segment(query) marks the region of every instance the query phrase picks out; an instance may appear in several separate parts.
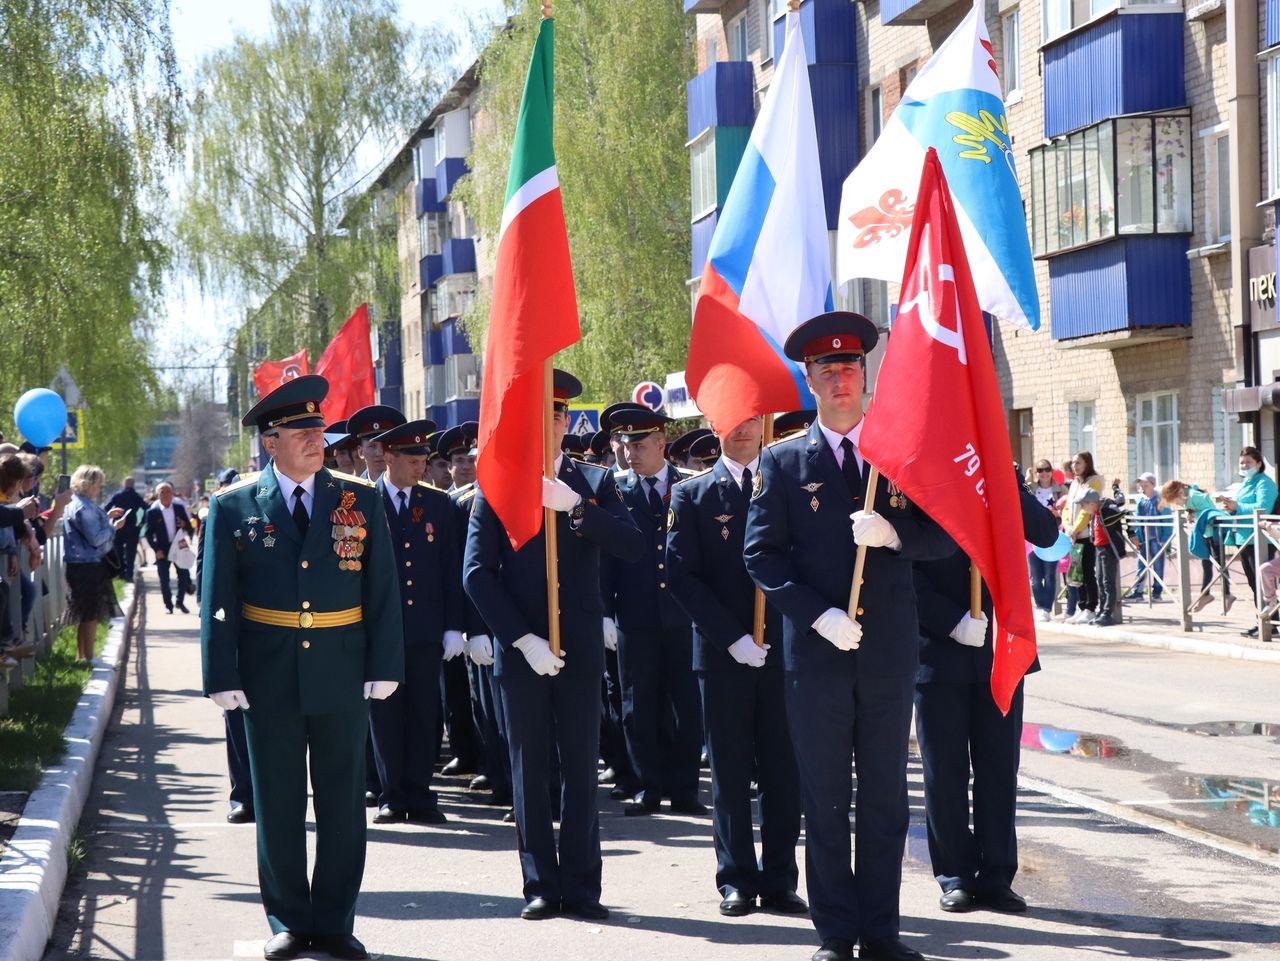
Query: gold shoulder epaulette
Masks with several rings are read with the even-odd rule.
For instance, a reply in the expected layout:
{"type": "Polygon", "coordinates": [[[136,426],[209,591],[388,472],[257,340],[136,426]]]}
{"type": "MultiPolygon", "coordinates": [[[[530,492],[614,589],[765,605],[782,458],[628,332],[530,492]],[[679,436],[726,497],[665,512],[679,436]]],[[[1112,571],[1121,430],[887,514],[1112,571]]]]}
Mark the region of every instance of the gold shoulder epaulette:
{"type": "MultiPolygon", "coordinates": [[[[452,496],[456,496],[460,497],[469,492],[474,492],[475,488],[475,483],[474,481],[448,492],[452,496]]],[[[424,482],[420,482],[427,486],[424,482]]]]}
{"type": "Polygon", "coordinates": [[[783,443],[794,440],[798,437],[807,436],[807,432],[801,431],[794,431],[784,436],[776,439],[764,446],[771,448],[783,443]]]}
{"type": "Polygon", "coordinates": [[[674,482],[677,484],[690,480],[702,476],[714,470],[714,467],[708,467],[696,472],[693,472],[686,469],[680,469],[683,475],[674,482]]]}
{"type": "Polygon", "coordinates": [[[215,492],[215,496],[220,497],[227,493],[250,485],[255,483],[260,475],[260,472],[252,472],[247,474],[241,475],[238,481],[215,492]]]}
{"type": "Polygon", "coordinates": [[[375,482],[361,477],[337,470],[329,470],[332,476],[341,480],[358,484],[372,488],[376,486],[375,482]]]}
{"type": "Polygon", "coordinates": [[[681,479],[685,479],[691,476],[695,476],[697,473],[701,473],[701,471],[695,471],[691,469],[682,467],[677,467],[676,470],[681,475],[681,479]]]}
{"type": "Polygon", "coordinates": [[[460,503],[475,497],[478,492],[478,488],[473,485],[468,485],[457,495],[457,502],[460,503]]]}

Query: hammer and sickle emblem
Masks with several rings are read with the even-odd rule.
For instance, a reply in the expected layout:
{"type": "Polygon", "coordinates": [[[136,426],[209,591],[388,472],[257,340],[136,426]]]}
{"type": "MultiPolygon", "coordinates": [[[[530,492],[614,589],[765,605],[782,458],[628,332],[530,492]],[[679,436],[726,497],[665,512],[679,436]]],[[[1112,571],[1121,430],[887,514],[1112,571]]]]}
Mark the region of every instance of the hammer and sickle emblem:
{"type": "Polygon", "coordinates": [[[957,327],[953,329],[945,326],[939,322],[936,309],[940,304],[943,294],[942,284],[950,283],[955,291],[955,277],[952,265],[940,262],[937,266],[937,296],[934,296],[935,286],[926,281],[924,289],[920,291],[910,300],[903,303],[901,313],[914,308],[919,321],[924,330],[936,341],[955,350],[959,361],[963,365],[967,365],[967,356],[963,336],[959,326],[959,310],[955,311],[957,327]]]}

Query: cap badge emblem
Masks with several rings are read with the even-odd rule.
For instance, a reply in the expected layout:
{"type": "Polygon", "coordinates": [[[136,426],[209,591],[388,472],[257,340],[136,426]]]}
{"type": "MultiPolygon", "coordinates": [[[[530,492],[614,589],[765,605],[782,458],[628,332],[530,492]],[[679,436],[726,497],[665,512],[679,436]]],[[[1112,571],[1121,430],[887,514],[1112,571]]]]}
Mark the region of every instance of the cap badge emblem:
{"type": "Polygon", "coordinates": [[[306,405],[306,410],[309,412],[315,412],[315,403],[309,401],[306,405]]]}
{"type": "Polygon", "coordinates": [[[841,347],[841,338],[833,338],[832,345],[835,349],[841,347]]]}

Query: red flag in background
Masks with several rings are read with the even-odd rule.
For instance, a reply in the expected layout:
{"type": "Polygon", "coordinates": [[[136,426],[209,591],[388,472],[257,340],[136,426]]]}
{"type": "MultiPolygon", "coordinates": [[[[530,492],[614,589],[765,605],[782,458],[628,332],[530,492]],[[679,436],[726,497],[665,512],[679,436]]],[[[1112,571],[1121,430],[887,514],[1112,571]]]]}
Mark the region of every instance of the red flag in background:
{"type": "Polygon", "coordinates": [[[989,588],[994,605],[992,694],[1001,711],[1007,714],[1014,690],[1037,654],[1019,501],[1005,416],[988,340],[948,187],[937,154],[931,147],[926,155],[913,221],[899,308],[861,436],[860,451],[951,535],[975,564],[989,588]]]}
{"type": "Polygon", "coordinates": [[[266,361],[254,369],[253,376],[255,388],[259,397],[264,397],[287,381],[308,374],[308,352],[304,347],[301,351],[283,359],[274,361],[266,361]]]}
{"type": "Polygon", "coordinates": [[[315,367],[314,373],[325,377],[329,383],[329,391],[322,405],[323,412],[328,421],[343,419],[358,410],[375,402],[375,384],[370,336],[370,327],[367,304],[362,304],[351,315],[325,349],[315,367]]]}

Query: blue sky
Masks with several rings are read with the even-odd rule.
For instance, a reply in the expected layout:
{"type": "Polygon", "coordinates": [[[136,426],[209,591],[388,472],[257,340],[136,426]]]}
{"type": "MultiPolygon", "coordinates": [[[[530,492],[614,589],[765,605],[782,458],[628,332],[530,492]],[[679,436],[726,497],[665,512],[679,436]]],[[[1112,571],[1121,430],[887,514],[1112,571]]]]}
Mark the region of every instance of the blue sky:
{"type": "MultiPolygon", "coordinates": [[[[182,362],[193,366],[212,364],[222,359],[222,345],[241,316],[232,305],[201,295],[191,277],[175,274],[170,281],[157,340],[159,362],[163,367],[182,362]]],[[[171,20],[174,43],[185,87],[189,90],[196,68],[207,54],[230,43],[238,33],[261,37],[268,31],[270,4],[265,0],[171,0],[171,20]]],[[[502,0],[400,0],[401,17],[424,28],[442,28],[452,30],[464,45],[458,56],[459,69],[470,63],[476,53],[469,45],[464,12],[481,16],[497,14],[503,7],[502,0]]],[[[211,382],[210,371],[192,371],[188,382],[207,386],[211,382]]],[[[218,397],[222,397],[222,378],[218,376],[218,397]]],[[[370,156],[370,166],[378,165],[377,156],[370,156]]]]}

